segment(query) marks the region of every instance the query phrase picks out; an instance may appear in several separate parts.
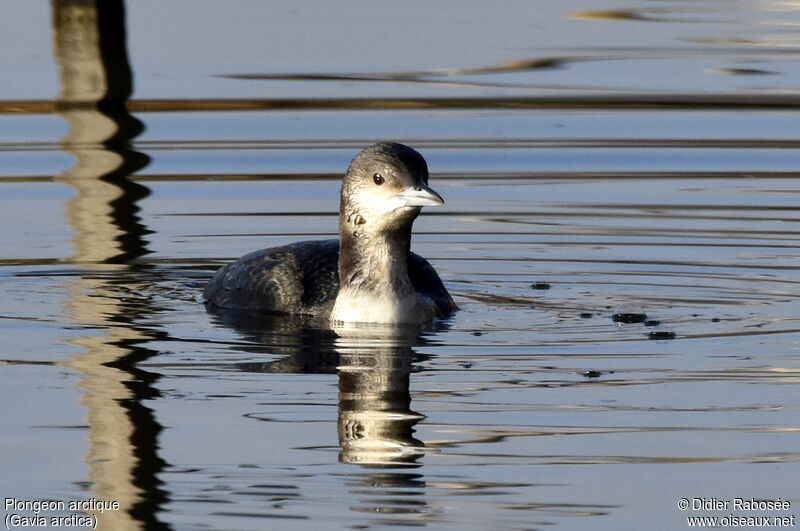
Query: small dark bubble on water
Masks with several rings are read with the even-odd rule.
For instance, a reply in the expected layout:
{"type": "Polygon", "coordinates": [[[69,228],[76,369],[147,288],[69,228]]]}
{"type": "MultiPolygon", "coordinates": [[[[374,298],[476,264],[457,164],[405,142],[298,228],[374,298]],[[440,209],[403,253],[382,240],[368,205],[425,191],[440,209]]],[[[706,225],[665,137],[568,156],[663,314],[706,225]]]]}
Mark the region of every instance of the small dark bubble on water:
{"type": "Polygon", "coordinates": [[[585,319],[592,318],[593,316],[593,314],[589,312],[581,312],[579,316],[580,318],[585,319]]]}
{"type": "Polygon", "coordinates": [[[661,321],[654,319],[648,319],[644,321],[644,326],[649,327],[655,327],[660,325],[661,321]]]}
{"type": "Polygon", "coordinates": [[[538,281],[531,284],[531,288],[535,290],[548,290],[552,287],[549,283],[541,281],[538,281]]]}
{"type": "Polygon", "coordinates": [[[721,319],[716,317],[711,319],[711,322],[717,323],[721,321],[721,319]]]}
{"type": "Polygon", "coordinates": [[[654,330],[649,332],[648,339],[653,340],[671,340],[676,338],[675,332],[668,330],[654,330]]]}
{"type": "Polygon", "coordinates": [[[471,333],[471,335],[475,336],[479,336],[477,337],[484,335],[484,332],[479,331],[475,331],[471,333]]]}
{"type": "Polygon", "coordinates": [[[626,324],[638,323],[642,323],[646,321],[647,315],[643,313],[614,313],[612,317],[612,321],[614,322],[626,324]]]}
{"type": "Polygon", "coordinates": [[[614,374],[614,371],[607,371],[605,372],[597,370],[588,370],[581,373],[584,378],[591,379],[599,378],[601,376],[605,374],[614,374]]]}
{"type": "Polygon", "coordinates": [[[635,323],[642,323],[647,319],[647,315],[642,307],[636,304],[624,304],[617,307],[613,310],[612,317],[613,322],[628,324],[635,323]]]}
{"type": "Polygon", "coordinates": [[[460,362],[459,365],[463,368],[467,369],[472,368],[473,364],[470,362],[460,362]]]}

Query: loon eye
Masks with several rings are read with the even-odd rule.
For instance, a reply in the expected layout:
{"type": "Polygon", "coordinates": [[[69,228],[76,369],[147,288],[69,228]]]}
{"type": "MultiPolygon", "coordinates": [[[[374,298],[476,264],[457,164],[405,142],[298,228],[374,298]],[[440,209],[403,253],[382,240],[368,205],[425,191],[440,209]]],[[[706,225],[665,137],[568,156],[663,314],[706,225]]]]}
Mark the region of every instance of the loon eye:
{"type": "Polygon", "coordinates": [[[384,177],[379,173],[374,173],[373,176],[373,180],[376,185],[382,185],[385,181],[384,177]]]}

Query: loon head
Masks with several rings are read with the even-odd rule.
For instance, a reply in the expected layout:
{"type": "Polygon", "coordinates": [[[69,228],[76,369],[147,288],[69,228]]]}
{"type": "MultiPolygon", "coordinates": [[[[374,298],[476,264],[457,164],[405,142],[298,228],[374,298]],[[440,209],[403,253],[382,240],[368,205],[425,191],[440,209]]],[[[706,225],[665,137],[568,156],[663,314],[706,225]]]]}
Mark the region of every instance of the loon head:
{"type": "Polygon", "coordinates": [[[364,149],[352,161],[344,177],[341,193],[340,228],[352,233],[375,234],[410,231],[411,225],[423,206],[437,206],[445,203],[440,195],[428,187],[428,169],[425,159],[414,149],[399,143],[381,142],[364,149]]]}

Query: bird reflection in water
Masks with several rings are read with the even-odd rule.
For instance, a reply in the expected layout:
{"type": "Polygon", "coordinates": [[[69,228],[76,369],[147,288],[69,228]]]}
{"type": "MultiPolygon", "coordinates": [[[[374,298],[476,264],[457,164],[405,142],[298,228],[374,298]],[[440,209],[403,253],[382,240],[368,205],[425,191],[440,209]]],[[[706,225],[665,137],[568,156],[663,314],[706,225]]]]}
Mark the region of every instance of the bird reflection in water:
{"type": "Polygon", "coordinates": [[[247,351],[282,356],[272,361],[239,363],[236,367],[246,372],[339,374],[338,433],[341,450],[339,457],[340,462],[377,467],[399,467],[420,466],[417,462],[426,451],[424,443],[414,437],[414,426],[425,417],[411,409],[410,374],[429,356],[416,353],[415,348],[426,344],[431,327],[444,328],[446,323],[438,322],[425,328],[382,325],[351,325],[328,328],[313,319],[216,311],[216,318],[221,324],[234,328],[254,344],[248,347],[237,347],[247,351]]]}
{"type": "Polygon", "coordinates": [[[423,360],[412,348],[419,339],[419,332],[412,328],[370,327],[337,328],[336,350],[339,354],[339,403],[338,434],[341,447],[340,462],[374,466],[413,466],[424,453],[424,443],[413,437],[414,427],[424,416],[411,410],[410,377],[414,364],[423,360]]]}

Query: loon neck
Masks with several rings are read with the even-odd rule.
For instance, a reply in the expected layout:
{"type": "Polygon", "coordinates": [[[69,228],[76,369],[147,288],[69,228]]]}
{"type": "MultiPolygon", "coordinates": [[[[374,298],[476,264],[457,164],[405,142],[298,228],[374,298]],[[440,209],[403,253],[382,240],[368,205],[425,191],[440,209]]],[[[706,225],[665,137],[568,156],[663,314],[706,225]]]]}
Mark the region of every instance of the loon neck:
{"type": "Polygon", "coordinates": [[[410,250],[411,228],[410,223],[408,228],[404,227],[385,233],[373,233],[366,231],[353,230],[350,226],[341,227],[340,234],[339,276],[340,282],[340,291],[383,294],[391,293],[396,296],[408,295],[413,290],[408,273],[408,261],[410,250]]]}

